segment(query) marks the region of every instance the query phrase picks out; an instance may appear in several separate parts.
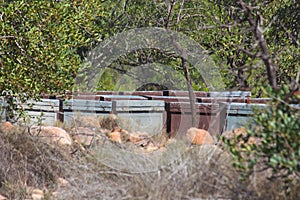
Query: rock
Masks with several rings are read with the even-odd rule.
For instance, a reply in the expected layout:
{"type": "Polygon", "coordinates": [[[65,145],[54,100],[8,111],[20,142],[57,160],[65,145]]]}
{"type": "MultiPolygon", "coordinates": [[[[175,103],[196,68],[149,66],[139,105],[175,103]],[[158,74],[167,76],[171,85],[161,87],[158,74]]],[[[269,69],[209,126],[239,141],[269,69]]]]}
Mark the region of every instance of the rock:
{"type": "Polygon", "coordinates": [[[34,126],[30,128],[30,133],[32,133],[34,135],[39,136],[43,138],[48,142],[53,142],[57,143],[61,145],[72,145],[72,140],[69,134],[63,129],[58,127],[48,126],[34,126]]]}
{"type": "Polygon", "coordinates": [[[151,142],[149,142],[146,148],[147,152],[152,152],[157,150],[160,149],[151,142]]]}
{"type": "Polygon", "coordinates": [[[8,132],[8,131],[12,130],[13,126],[11,122],[2,122],[0,126],[0,127],[4,132],[8,132]]]}
{"type": "Polygon", "coordinates": [[[130,133],[129,136],[129,141],[134,144],[135,144],[145,139],[146,138],[148,137],[144,134],[134,133],[130,133]]]}
{"type": "Polygon", "coordinates": [[[8,199],[4,196],[0,194],[0,200],[6,200],[8,199]]]}
{"type": "Polygon", "coordinates": [[[112,131],[112,132],[108,134],[108,136],[110,139],[111,140],[115,142],[122,143],[121,134],[121,129],[119,127],[115,127],[112,131]]]}
{"type": "Polygon", "coordinates": [[[44,199],[44,192],[42,190],[38,189],[33,189],[32,192],[32,196],[31,194],[32,200],[40,200],[44,199]]]}
{"type": "Polygon", "coordinates": [[[193,127],[189,129],[188,130],[186,135],[189,141],[193,144],[198,145],[209,144],[213,144],[215,143],[212,137],[208,131],[202,129],[198,129],[193,127]]]}
{"type": "Polygon", "coordinates": [[[121,137],[121,133],[119,132],[112,132],[109,134],[109,138],[113,141],[120,143],[122,143],[121,137]]]}

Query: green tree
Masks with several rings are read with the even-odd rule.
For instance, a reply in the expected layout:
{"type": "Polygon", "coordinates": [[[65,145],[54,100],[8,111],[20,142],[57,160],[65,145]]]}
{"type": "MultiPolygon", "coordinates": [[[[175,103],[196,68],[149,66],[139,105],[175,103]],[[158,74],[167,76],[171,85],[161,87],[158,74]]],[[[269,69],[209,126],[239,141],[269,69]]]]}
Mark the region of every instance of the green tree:
{"type": "Polygon", "coordinates": [[[71,89],[78,69],[83,64],[77,51],[83,46],[88,46],[95,41],[100,41],[101,30],[96,25],[96,19],[103,14],[101,3],[95,0],[87,1],[1,1],[0,6],[0,69],[0,91],[10,91],[10,95],[29,98],[38,97],[44,94],[63,94],[65,90],[71,89]]]}

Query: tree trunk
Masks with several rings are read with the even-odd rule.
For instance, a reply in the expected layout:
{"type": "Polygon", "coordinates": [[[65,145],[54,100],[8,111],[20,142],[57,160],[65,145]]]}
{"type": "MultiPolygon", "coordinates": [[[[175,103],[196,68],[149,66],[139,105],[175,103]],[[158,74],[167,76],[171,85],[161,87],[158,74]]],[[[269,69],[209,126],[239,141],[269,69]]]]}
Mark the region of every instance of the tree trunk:
{"type": "Polygon", "coordinates": [[[185,58],[181,58],[181,64],[184,71],[184,73],[186,80],[189,93],[190,104],[191,108],[192,120],[192,127],[196,127],[197,126],[196,121],[196,105],[195,96],[193,91],[192,84],[190,77],[190,75],[188,67],[188,63],[186,59],[185,58]]]}

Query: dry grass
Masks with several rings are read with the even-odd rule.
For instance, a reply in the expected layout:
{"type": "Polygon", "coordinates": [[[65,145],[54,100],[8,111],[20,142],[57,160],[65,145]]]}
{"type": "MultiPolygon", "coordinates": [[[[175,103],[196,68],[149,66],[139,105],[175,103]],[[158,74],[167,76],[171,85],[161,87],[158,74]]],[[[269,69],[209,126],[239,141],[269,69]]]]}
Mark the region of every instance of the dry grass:
{"type": "MultiPolygon", "coordinates": [[[[280,180],[269,181],[261,175],[253,178],[251,182],[241,182],[238,177],[238,173],[231,167],[229,154],[214,145],[194,146],[190,148],[183,142],[174,140],[170,143],[166,143],[165,147],[151,153],[147,153],[128,144],[117,144],[103,140],[87,153],[76,146],[64,148],[45,143],[37,137],[33,137],[23,128],[15,128],[9,132],[0,130],[0,193],[10,199],[27,199],[30,195],[27,188],[41,188],[48,192],[47,199],[192,199],[196,198],[205,199],[283,199],[287,196],[280,190],[280,180]],[[66,186],[60,186],[57,181],[58,177],[63,177],[70,183],[66,186]]],[[[297,190],[300,186],[296,184],[292,189],[292,199],[298,198],[297,190]]]]}
{"type": "Polygon", "coordinates": [[[30,136],[26,128],[13,128],[12,130],[4,132],[5,131],[0,130],[0,155],[1,159],[0,166],[0,194],[4,195],[12,199],[24,199],[27,195],[28,186],[37,187],[45,187],[49,188],[53,187],[58,177],[63,176],[65,170],[61,163],[63,161],[67,161],[71,158],[66,152],[70,151],[67,149],[57,148],[56,146],[45,143],[37,137],[30,136]]]}

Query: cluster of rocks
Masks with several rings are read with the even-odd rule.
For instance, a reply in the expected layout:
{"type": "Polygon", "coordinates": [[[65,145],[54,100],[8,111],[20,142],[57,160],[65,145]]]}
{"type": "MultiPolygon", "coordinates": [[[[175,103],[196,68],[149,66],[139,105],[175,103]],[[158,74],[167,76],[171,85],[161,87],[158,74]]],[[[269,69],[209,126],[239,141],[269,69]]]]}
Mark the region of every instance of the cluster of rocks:
{"type": "MultiPolygon", "coordinates": [[[[159,150],[163,150],[168,141],[174,140],[167,137],[160,137],[161,141],[155,141],[148,133],[136,132],[130,132],[126,130],[122,129],[118,126],[114,126],[111,130],[105,128],[97,127],[93,127],[76,126],[72,128],[67,131],[63,128],[52,126],[32,126],[28,128],[29,132],[32,136],[36,136],[47,142],[51,143],[55,143],[61,146],[72,146],[73,144],[77,144],[84,150],[94,145],[99,145],[99,141],[105,141],[107,140],[113,143],[120,144],[131,144],[136,147],[140,149],[145,150],[145,152],[151,152],[159,150]]],[[[205,130],[191,127],[193,128],[188,129],[185,138],[191,145],[212,145],[216,144],[214,139],[209,132],[205,130]]],[[[37,189],[32,189],[32,199],[36,199],[36,200],[44,198],[44,191],[37,189]]],[[[244,134],[246,130],[244,129],[237,129],[239,130],[234,130],[225,134],[226,137],[231,138],[241,134],[244,134]]],[[[0,128],[4,131],[11,131],[15,126],[8,122],[2,122],[0,128]]],[[[57,182],[63,186],[67,185],[68,181],[62,178],[57,182]]],[[[0,195],[0,200],[6,199],[5,197],[0,195]]],[[[251,140],[252,143],[256,141],[251,140]]]]}

